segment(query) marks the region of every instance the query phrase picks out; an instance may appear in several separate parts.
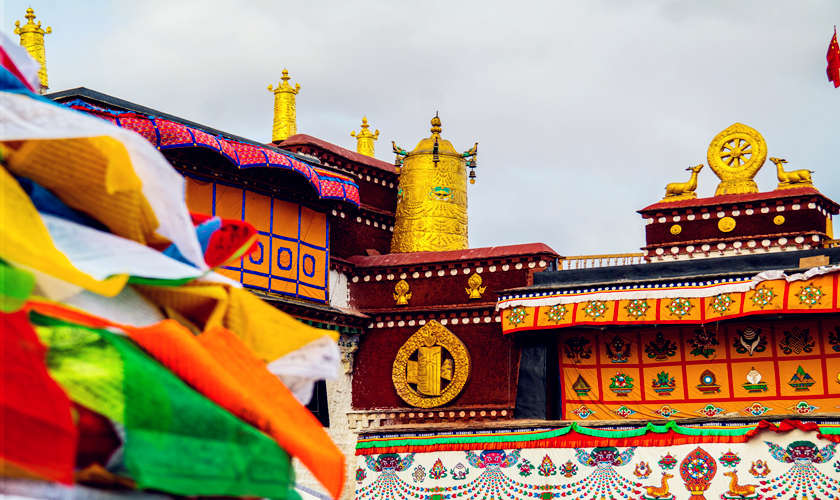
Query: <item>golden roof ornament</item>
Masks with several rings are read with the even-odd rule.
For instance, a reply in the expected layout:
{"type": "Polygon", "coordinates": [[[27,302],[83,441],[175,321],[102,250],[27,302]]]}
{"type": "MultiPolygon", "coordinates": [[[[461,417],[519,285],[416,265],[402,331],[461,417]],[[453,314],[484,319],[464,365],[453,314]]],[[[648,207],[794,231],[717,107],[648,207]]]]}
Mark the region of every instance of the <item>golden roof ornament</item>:
{"type": "Polygon", "coordinates": [[[696,192],[697,186],[697,178],[699,171],[704,167],[703,163],[695,166],[685,169],[692,172],[688,181],[686,182],[680,182],[670,183],[666,185],[666,194],[662,201],[663,202],[669,202],[697,198],[696,192]]]}
{"type": "Polygon", "coordinates": [[[372,133],[370,132],[367,118],[363,116],[360,130],[357,134],[354,130],[350,133],[351,137],[356,137],[357,141],[357,152],[367,156],[374,157],[375,146],[374,143],[378,138],[380,133],[378,129],[372,133]]]}
{"type": "Polygon", "coordinates": [[[53,32],[51,27],[41,28],[41,21],[33,22],[36,17],[33,8],[27,8],[25,17],[27,21],[26,25],[21,26],[20,21],[15,21],[15,26],[14,33],[20,36],[20,45],[25,48],[32,58],[39,63],[40,67],[38,74],[41,88],[41,95],[48,89],[48,79],[46,66],[44,36],[53,32]]]}
{"type": "Polygon", "coordinates": [[[421,140],[413,150],[409,152],[392,142],[393,150],[397,157],[396,163],[400,170],[395,226],[390,250],[395,253],[425,251],[461,250],[468,248],[467,221],[467,168],[474,169],[478,143],[471,149],[463,153],[458,153],[451,143],[441,136],[442,122],[437,112],[431,121],[430,136],[421,140]]]}
{"type": "Polygon", "coordinates": [[[469,299],[480,299],[485,291],[487,286],[482,286],[483,281],[480,275],[474,272],[468,279],[468,287],[465,289],[469,299]]]}
{"type": "Polygon", "coordinates": [[[280,142],[297,133],[296,126],[296,97],[301,87],[297,82],[293,87],[288,83],[289,78],[287,69],[283,69],[281,80],[275,89],[271,84],[266,88],[274,93],[274,119],[272,133],[272,142],[280,142]]]}
{"type": "Polygon", "coordinates": [[[716,135],[711,142],[707,151],[707,160],[710,167],[721,180],[714,195],[755,193],[759,191],[753,179],[764,163],[767,155],[767,146],[765,140],[758,131],[746,125],[739,123],[735,123],[716,135]]]}
{"type": "Polygon", "coordinates": [[[403,279],[400,279],[395,285],[393,296],[395,301],[396,305],[407,305],[409,300],[411,299],[412,293],[408,290],[410,290],[409,284],[403,279]]]}
{"type": "Polygon", "coordinates": [[[804,169],[785,171],[783,165],[788,161],[781,158],[775,158],[771,157],[770,160],[775,164],[777,171],[777,178],[779,182],[777,189],[786,189],[804,187],[813,187],[812,176],[813,171],[804,169]]]}

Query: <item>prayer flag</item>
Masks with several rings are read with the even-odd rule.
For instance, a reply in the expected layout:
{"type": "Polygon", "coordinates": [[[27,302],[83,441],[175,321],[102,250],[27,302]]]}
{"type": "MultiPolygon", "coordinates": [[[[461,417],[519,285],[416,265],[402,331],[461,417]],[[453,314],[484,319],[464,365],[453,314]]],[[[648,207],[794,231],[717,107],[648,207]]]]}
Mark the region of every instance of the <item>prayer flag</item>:
{"type": "Polygon", "coordinates": [[[838,44],[837,31],[835,25],[834,34],[830,42],[826,57],[827,59],[827,72],[828,80],[832,82],[835,88],[840,87],[840,47],[838,44]]]}

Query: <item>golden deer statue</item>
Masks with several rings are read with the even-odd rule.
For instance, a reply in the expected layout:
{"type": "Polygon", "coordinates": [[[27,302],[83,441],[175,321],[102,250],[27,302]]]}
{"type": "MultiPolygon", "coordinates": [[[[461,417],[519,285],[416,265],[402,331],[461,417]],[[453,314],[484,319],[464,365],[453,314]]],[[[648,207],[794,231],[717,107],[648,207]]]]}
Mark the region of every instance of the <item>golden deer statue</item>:
{"type": "Polygon", "coordinates": [[[731,477],[728,494],[730,496],[739,496],[743,498],[751,497],[755,495],[756,485],[739,485],[736,471],[724,472],[724,476],[731,477]]]}
{"type": "Polygon", "coordinates": [[[788,161],[784,159],[771,157],[770,159],[776,166],[777,172],[777,176],[779,183],[777,189],[784,189],[809,186],[813,186],[811,175],[813,171],[802,169],[789,171],[785,171],[783,165],[788,161]]]}
{"type": "Polygon", "coordinates": [[[661,201],[668,201],[666,202],[688,199],[693,199],[697,197],[695,191],[697,187],[697,175],[704,165],[701,164],[685,169],[692,172],[690,178],[687,182],[677,182],[667,184],[665,198],[661,201]]]}
{"type": "Polygon", "coordinates": [[[674,475],[663,472],[660,486],[643,486],[646,490],[646,496],[652,498],[667,498],[671,497],[667,480],[674,477],[672,476],[674,475]]]}

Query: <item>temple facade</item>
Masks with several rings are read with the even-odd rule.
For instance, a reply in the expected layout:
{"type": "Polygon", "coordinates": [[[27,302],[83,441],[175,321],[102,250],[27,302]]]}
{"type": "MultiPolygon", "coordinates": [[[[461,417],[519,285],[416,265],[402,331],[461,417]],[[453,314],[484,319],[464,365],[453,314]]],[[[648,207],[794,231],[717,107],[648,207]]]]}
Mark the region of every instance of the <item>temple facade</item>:
{"type": "MultiPolygon", "coordinates": [[[[393,144],[394,163],[375,158],[375,133],[364,117],[354,151],[296,130],[297,97],[300,90],[285,71],[274,95],[274,119],[270,144],[244,138],[81,87],[48,95],[56,102],[136,132],[155,145],[187,180],[190,210],[250,222],[258,231],[257,251],[221,272],[299,320],[340,333],[341,369],[305,400],[349,458],[344,498],[375,499],[515,498],[668,499],[839,498],[840,461],[834,455],[840,436],[840,322],[838,298],[839,254],[830,223],[840,206],[816,189],[809,168],[787,168],[785,158],[768,156],[768,146],[758,131],[737,122],[712,138],[705,163],[691,167],[688,181],[667,184],[665,198],[640,210],[641,253],[565,257],[543,243],[469,248],[468,187],[476,180],[478,144],[461,152],[445,138],[443,117],[432,116],[430,133],[412,151],[393,144]],[[697,198],[698,172],[707,165],[721,180],[713,197],[697,198]],[[753,179],[768,159],[775,165],[779,185],[761,191],[753,179]]],[[[325,498],[322,487],[299,468],[299,490],[312,497],[325,498]]]]}

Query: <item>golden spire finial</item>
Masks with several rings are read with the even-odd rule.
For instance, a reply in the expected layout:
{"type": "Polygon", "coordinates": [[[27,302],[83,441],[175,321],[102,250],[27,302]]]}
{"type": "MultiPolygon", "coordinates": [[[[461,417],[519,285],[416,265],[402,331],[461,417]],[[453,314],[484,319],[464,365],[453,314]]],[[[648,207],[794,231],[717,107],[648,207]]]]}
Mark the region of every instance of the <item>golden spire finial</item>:
{"type": "Polygon", "coordinates": [[[366,117],[362,117],[361,130],[357,133],[353,130],[350,135],[357,138],[357,152],[364,155],[372,157],[374,156],[374,141],[378,140],[379,132],[378,128],[373,134],[369,130],[370,126],[366,117]]]}
{"type": "Polygon", "coordinates": [[[20,36],[20,45],[26,49],[30,56],[38,62],[40,66],[39,73],[38,72],[41,88],[42,95],[48,88],[48,80],[46,67],[44,39],[45,34],[49,34],[53,32],[49,26],[45,29],[41,28],[41,21],[33,22],[36,17],[33,8],[27,8],[25,17],[27,21],[26,25],[21,26],[19,20],[15,22],[15,26],[14,33],[20,36]]]}
{"type": "Polygon", "coordinates": [[[441,126],[442,124],[437,112],[437,110],[435,115],[431,120],[432,129],[430,130],[432,134],[438,134],[438,135],[442,132],[442,128],[441,126]]]}
{"type": "Polygon", "coordinates": [[[293,87],[288,82],[289,78],[287,69],[283,68],[281,80],[276,88],[271,85],[268,86],[268,90],[274,92],[274,120],[272,134],[272,141],[277,142],[282,141],[291,136],[296,134],[296,97],[301,87],[298,83],[293,87]]]}

